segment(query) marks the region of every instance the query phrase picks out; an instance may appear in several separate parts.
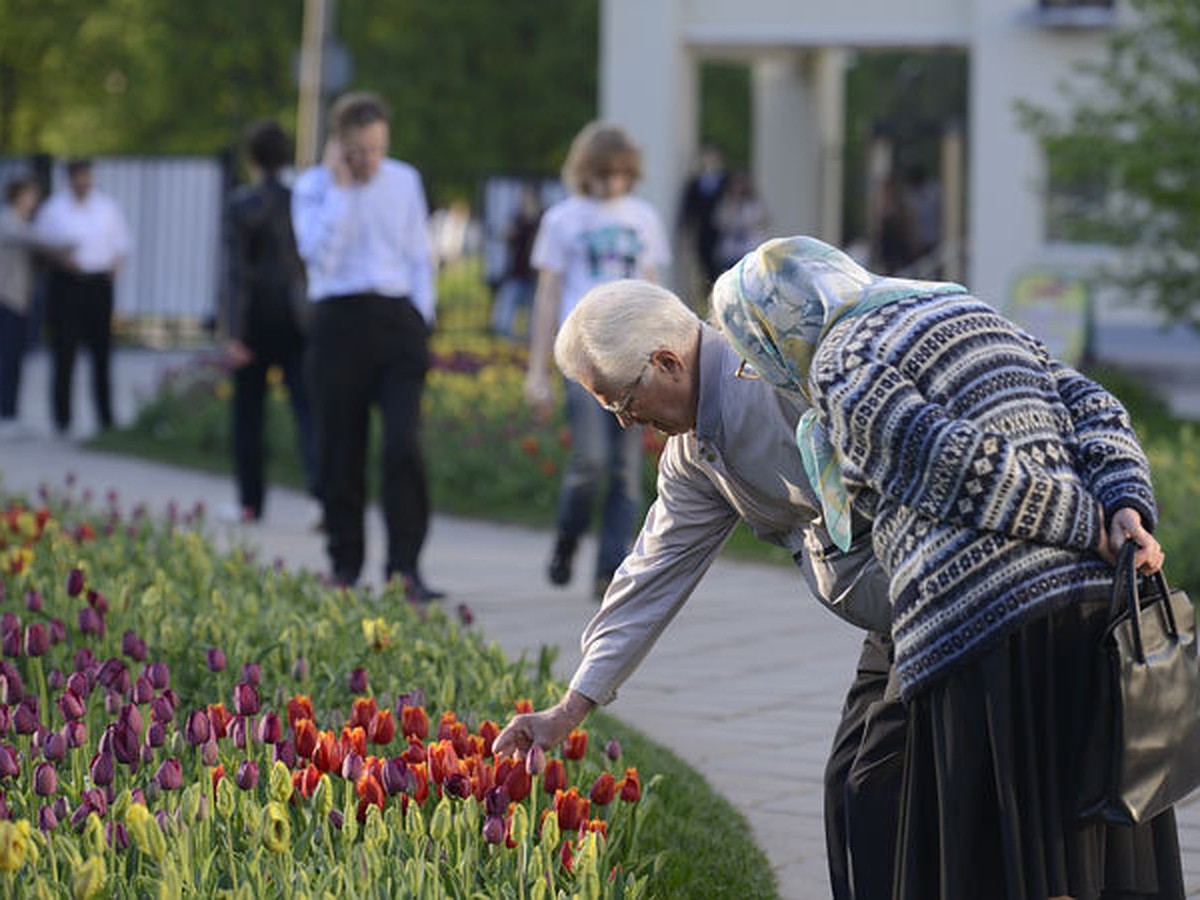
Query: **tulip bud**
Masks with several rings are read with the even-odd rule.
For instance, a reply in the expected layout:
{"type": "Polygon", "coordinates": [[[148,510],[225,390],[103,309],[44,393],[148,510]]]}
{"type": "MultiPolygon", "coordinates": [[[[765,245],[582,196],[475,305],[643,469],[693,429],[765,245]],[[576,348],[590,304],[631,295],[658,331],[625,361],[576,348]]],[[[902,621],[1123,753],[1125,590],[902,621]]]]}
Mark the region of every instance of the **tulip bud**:
{"type": "Polygon", "coordinates": [[[93,756],[90,766],[90,773],[93,783],[99,786],[111,784],[115,773],[115,764],[112,754],[107,752],[98,752],[93,756]]]}
{"type": "Polygon", "coordinates": [[[246,682],[240,682],[234,687],[233,699],[235,712],[240,716],[255,715],[259,710],[260,702],[257,692],[253,686],[246,682]]]}
{"type": "Polygon", "coordinates": [[[325,774],[321,774],[312,795],[313,804],[318,816],[327,815],[333,811],[334,798],[332,780],[325,774]]]}
{"type": "Polygon", "coordinates": [[[443,797],[435,808],[430,820],[429,827],[430,835],[436,843],[441,844],[448,838],[452,825],[452,816],[450,806],[447,798],[443,797]]]}
{"type": "Polygon", "coordinates": [[[158,661],[150,664],[146,670],[146,674],[154,688],[157,690],[164,690],[168,688],[170,681],[170,671],[169,666],[164,662],[158,661]]]}
{"type": "Polygon", "coordinates": [[[162,789],[167,791],[178,790],[182,785],[182,767],[178,759],[170,758],[163,761],[155,776],[155,782],[162,789]]]}
{"type": "Polygon", "coordinates": [[[227,664],[225,655],[223,651],[216,647],[212,647],[207,650],[206,659],[208,667],[213,673],[225,670],[227,664]]]}
{"type": "Polygon", "coordinates": [[[368,690],[368,676],[365,668],[359,667],[352,670],[348,677],[348,688],[351,693],[356,694],[365,694],[368,690]]]}
{"type": "Polygon", "coordinates": [[[269,711],[260,718],[257,729],[257,739],[263,744],[276,744],[281,740],[283,731],[282,722],[279,716],[274,711],[269,711]]]}
{"type": "Polygon", "coordinates": [[[485,820],[483,828],[483,837],[487,843],[495,844],[499,844],[504,841],[506,833],[505,822],[503,816],[488,816],[485,820]]]}
{"type": "Polygon", "coordinates": [[[330,810],[326,817],[331,826],[334,830],[341,831],[344,824],[344,814],[339,810],[330,810]]]}
{"type": "Polygon", "coordinates": [[[44,762],[35,767],[33,780],[35,793],[40,796],[47,797],[51,796],[57,792],[58,784],[57,772],[52,764],[44,762]]]}
{"type": "Polygon", "coordinates": [[[21,656],[22,642],[22,637],[19,629],[14,629],[0,633],[0,651],[6,656],[12,658],[17,658],[21,656]]]}
{"type": "Polygon", "coordinates": [[[35,589],[30,589],[25,592],[24,599],[25,606],[28,611],[35,612],[41,611],[43,604],[43,598],[39,591],[35,589]]]}
{"type": "Polygon", "coordinates": [[[216,806],[218,814],[225,818],[229,818],[232,814],[235,808],[235,803],[234,788],[229,779],[223,778],[217,783],[216,792],[216,806]]]}
{"type": "Polygon", "coordinates": [[[244,790],[252,790],[257,786],[259,778],[259,772],[257,763],[252,760],[243,760],[239,766],[235,778],[238,787],[244,790]]]}
{"type": "Polygon", "coordinates": [[[535,777],[542,774],[546,768],[546,760],[544,750],[540,745],[533,744],[527,753],[525,763],[526,772],[530,775],[535,777]]]}
{"type": "Polygon", "coordinates": [[[80,568],[72,568],[68,575],[66,583],[66,589],[69,596],[74,597],[79,595],[83,590],[85,581],[84,574],[80,568]]]}
{"type": "Polygon", "coordinates": [[[518,845],[522,844],[526,841],[529,831],[529,822],[528,813],[525,806],[519,804],[513,807],[511,815],[510,831],[513,839],[518,845]]]}
{"type": "Polygon", "coordinates": [[[202,745],[209,740],[211,733],[211,724],[206,711],[197,709],[189,715],[185,728],[185,735],[188,742],[194,746],[202,745]]]}
{"type": "Polygon", "coordinates": [[[52,806],[48,805],[43,805],[38,812],[38,827],[43,833],[48,833],[56,829],[58,825],[58,818],[52,806]]]}
{"type": "Polygon", "coordinates": [[[42,753],[44,758],[51,762],[59,761],[65,757],[67,749],[67,741],[65,736],[60,732],[52,732],[47,735],[42,747],[42,753]]]}
{"type": "Polygon", "coordinates": [[[241,672],[241,677],[243,681],[248,683],[252,686],[257,687],[261,683],[262,677],[262,673],[261,664],[254,662],[243,664],[241,672]]]}
{"type": "Polygon", "coordinates": [[[47,687],[52,691],[60,691],[65,687],[66,677],[62,671],[58,667],[51,669],[47,676],[47,687]]]}

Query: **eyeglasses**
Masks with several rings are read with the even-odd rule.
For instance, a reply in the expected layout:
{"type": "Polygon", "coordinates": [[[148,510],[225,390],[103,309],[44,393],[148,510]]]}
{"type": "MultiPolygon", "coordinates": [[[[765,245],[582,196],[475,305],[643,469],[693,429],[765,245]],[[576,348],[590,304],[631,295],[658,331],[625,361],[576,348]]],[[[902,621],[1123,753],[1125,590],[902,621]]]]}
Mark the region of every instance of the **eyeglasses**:
{"type": "Polygon", "coordinates": [[[611,403],[601,403],[603,409],[620,419],[626,417],[634,398],[633,394],[643,380],[650,363],[648,360],[643,366],[637,378],[632,382],[618,401],[611,403]]]}
{"type": "Polygon", "coordinates": [[[761,376],[744,358],[739,364],[734,374],[736,378],[744,380],[759,380],[761,376]]]}

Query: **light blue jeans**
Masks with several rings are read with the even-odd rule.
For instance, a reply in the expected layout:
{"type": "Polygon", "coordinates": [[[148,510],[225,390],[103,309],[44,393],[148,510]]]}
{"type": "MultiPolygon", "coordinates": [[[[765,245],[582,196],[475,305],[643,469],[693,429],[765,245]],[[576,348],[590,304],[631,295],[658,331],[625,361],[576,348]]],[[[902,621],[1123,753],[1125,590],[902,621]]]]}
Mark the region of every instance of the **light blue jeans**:
{"type": "Polygon", "coordinates": [[[593,505],[602,477],[607,476],[595,577],[610,577],[628,553],[634,529],[634,519],[641,504],[642,492],[642,427],[622,429],[615,416],[604,410],[590,394],[576,383],[568,381],[566,385],[566,412],[571,440],[571,450],[560,490],[558,512],[558,536],[573,542],[578,540],[589,527],[593,505]]]}

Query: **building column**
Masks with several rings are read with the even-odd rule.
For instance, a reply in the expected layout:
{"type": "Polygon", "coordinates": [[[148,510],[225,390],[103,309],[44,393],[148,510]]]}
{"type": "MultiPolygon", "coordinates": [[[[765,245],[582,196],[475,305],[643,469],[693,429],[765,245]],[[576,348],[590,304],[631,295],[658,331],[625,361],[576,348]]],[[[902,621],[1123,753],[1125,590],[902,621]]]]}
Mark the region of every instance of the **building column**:
{"type": "MultiPolygon", "coordinates": [[[[627,129],[643,151],[644,178],[637,191],[656,207],[669,231],[673,230],[680,195],[694,151],[698,127],[699,67],[684,46],[682,34],[682,0],[603,0],[601,5],[600,44],[599,110],[602,119],[627,129]]],[[[663,273],[663,282],[672,284],[671,273],[663,273]]]]}
{"type": "Polygon", "coordinates": [[[781,52],[757,57],[752,67],[753,136],[752,149],[754,177],[768,209],[774,234],[815,234],[821,228],[821,144],[817,114],[818,105],[811,79],[805,71],[810,58],[798,52],[781,52]]]}
{"type": "Polygon", "coordinates": [[[844,169],[844,143],[845,139],[847,50],[831,46],[814,52],[813,74],[817,104],[817,128],[819,135],[819,153],[818,186],[820,194],[818,227],[814,235],[834,245],[840,245],[843,239],[844,169]]]}

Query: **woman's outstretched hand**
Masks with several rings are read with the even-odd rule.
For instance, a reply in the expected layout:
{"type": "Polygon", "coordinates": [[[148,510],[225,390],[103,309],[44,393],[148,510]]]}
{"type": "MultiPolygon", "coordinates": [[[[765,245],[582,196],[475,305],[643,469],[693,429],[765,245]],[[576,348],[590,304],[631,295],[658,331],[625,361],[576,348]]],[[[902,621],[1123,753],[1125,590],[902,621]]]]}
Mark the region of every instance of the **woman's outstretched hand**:
{"type": "Polygon", "coordinates": [[[574,691],[568,691],[567,695],[556,705],[545,710],[515,716],[493,741],[493,751],[497,756],[514,755],[521,760],[534,745],[547,749],[557,746],[579,725],[594,706],[592,701],[574,691]]]}

